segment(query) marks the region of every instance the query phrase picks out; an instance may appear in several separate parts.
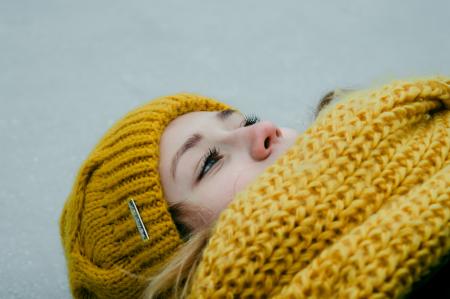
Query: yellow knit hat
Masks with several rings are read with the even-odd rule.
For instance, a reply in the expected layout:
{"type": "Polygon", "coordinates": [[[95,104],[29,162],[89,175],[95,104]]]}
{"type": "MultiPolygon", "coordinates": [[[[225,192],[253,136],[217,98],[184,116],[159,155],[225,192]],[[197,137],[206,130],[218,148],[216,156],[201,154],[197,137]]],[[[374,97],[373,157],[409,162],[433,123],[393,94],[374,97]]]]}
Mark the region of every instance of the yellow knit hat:
{"type": "Polygon", "coordinates": [[[144,278],[148,276],[171,256],[183,241],[173,221],[164,198],[158,171],[160,137],[170,121],[181,115],[189,112],[222,110],[232,108],[213,99],[191,94],[178,94],[170,96],[158,98],[129,112],[112,127],[103,137],[80,168],[71,192],[63,209],[60,220],[60,231],[66,259],[71,290],[75,298],[135,298],[139,296],[147,284],[144,278]],[[128,206],[129,198],[134,199],[149,237],[148,241],[143,241],[138,231],[137,226],[128,206]]]}

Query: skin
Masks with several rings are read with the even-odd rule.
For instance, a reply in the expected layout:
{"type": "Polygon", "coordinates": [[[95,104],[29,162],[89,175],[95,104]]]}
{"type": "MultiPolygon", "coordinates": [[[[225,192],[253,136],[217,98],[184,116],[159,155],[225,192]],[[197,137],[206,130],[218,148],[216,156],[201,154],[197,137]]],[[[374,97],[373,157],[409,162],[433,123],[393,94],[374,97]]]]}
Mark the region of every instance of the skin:
{"type": "Polygon", "coordinates": [[[182,115],[171,122],[163,132],[160,142],[160,160],[159,169],[165,198],[171,204],[182,202],[187,203],[192,206],[203,207],[197,210],[196,218],[202,221],[192,221],[194,229],[211,223],[232,200],[237,192],[241,191],[269,166],[294,143],[298,134],[295,130],[288,128],[280,128],[270,121],[246,122],[245,116],[236,111],[219,117],[219,112],[193,112],[182,115]],[[178,160],[175,173],[172,172],[174,155],[192,134],[198,134],[202,136],[193,147],[185,151],[178,160]],[[212,148],[219,149],[220,156],[212,156],[216,158],[204,159],[212,148]],[[197,178],[202,169],[202,164],[205,160],[207,163],[204,176],[197,182],[197,178]]]}

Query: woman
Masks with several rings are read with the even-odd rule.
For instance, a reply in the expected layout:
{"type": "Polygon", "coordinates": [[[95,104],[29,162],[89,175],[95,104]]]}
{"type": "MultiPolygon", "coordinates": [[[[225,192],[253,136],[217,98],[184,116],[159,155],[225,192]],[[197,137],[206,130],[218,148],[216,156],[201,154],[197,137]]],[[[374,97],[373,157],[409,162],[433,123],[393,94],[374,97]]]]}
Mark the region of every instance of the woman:
{"type": "MultiPolygon", "coordinates": [[[[341,236],[364,224],[367,216],[383,210],[383,202],[396,207],[397,201],[386,195],[398,196],[388,184],[389,190],[372,176],[358,179],[366,182],[352,181],[354,190],[348,188],[327,196],[327,192],[347,182],[344,174],[353,173],[357,164],[362,169],[371,147],[381,140],[389,140],[388,131],[412,129],[417,122],[426,120],[425,114],[448,103],[448,81],[438,80],[417,84],[402,85],[411,104],[405,104],[401,111],[410,113],[410,117],[403,123],[392,122],[383,129],[379,121],[385,110],[405,101],[405,97],[372,101],[355,100],[356,94],[344,104],[324,111],[312,127],[299,137],[294,130],[279,128],[269,122],[260,122],[254,117],[244,117],[225,104],[200,96],[182,95],[158,99],[130,113],[115,125],[102,139],[81,168],[72,192],[65,206],[61,219],[61,232],[67,260],[72,291],[76,298],[138,298],[146,288],[145,297],[150,298],[159,293],[163,296],[176,295],[186,296],[190,285],[192,298],[230,296],[244,297],[317,295],[329,296],[330,289],[308,284],[323,263],[307,266],[309,261],[331,260],[335,253],[326,259],[341,236]],[[319,162],[342,163],[344,153],[351,154],[354,161],[343,164],[338,172],[330,166],[325,181],[316,180],[319,162]],[[363,124],[382,131],[381,135],[365,136],[368,146],[359,144],[359,154],[354,147],[363,124]],[[326,138],[333,143],[339,138],[343,141],[334,145],[340,150],[330,151],[326,138]],[[267,240],[260,242],[274,222],[277,226],[267,240]],[[385,193],[375,196],[373,182],[385,193]],[[273,248],[270,239],[284,240],[273,248]],[[285,248],[283,256],[276,255],[280,248],[285,248]],[[348,197],[365,193],[361,199],[348,197]],[[428,99],[422,104],[413,99],[428,99]],[[265,219],[263,223],[250,222],[258,219],[265,219]],[[346,196],[343,202],[335,194],[346,196]],[[370,114],[366,113],[368,108],[376,109],[370,114]],[[339,119],[341,127],[333,119],[339,119]],[[364,206],[365,198],[370,205],[364,206]]],[[[397,94],[397,86],[387,93],[397,94]]],[[[435,254],[428,265],[441,256],[435,254]]],[[[374,98],[382,98],[382,94],[370,95],[374,98]]],[[[322,273],[334,273],[327,267],[322,273]]],[[[323,286],[331,285],[324,277],[323,286]]],[[[354,286],[350,285],[344,291],[350,292],[354,286]]],[[[351,238],[364,240],[357,234],[351,238]]],[[[337,282],[341,277],[335,272],[337,282]]],[[[387,220],[393,215],[384,215],[387,220]]]]}
{"type": "MultiPolygon", "coordinates": [[[[237,192],[275,160],[294,140],[297,133],[292,129],[282,129],[269,122],[260,122],[256,116],[245,116],[225,104],[206,97],[188,94],[178,94],[157,99],[130,112],[113,127],[100,141],[81,168],[73,189],[61,217],[61,231],[67,259],[72,290],[75,297],[80,298],[95,296],[110,298],[130,298],[138,296],[147,282],[139,276],[147,278],[171,256],[163,252],[155,252],[154,248],[163,236],[169,236],[172,241],[168,250],[171,254],[182,241],[188,241],[180,258],[186,263],[195,258],[207,236],[207,228],[237,192]],[[149,235],[149,240],[141,241],[128,204],[132,197],[149,235]],[[234,159],[226,164],[225,173],[211,178],[215,163],[224,154],[217,151],[219,144],[229,160],[232,154],[234,159]],[[144,265],[137,269],[127,265],[138,260],[144,265]],[[116,281],[127,280],[128,288],[116,281]],[[193,170],[197,163],[195,178],[193,170]],[[195,134],[199,130],[202,136],[195,134]]],[[[158,292],[160,288],[174,283],[180,269],[184,277],[190,267],[182,267],[174,260],[151,282],[161,285],[149,288],[158,292]]]]}

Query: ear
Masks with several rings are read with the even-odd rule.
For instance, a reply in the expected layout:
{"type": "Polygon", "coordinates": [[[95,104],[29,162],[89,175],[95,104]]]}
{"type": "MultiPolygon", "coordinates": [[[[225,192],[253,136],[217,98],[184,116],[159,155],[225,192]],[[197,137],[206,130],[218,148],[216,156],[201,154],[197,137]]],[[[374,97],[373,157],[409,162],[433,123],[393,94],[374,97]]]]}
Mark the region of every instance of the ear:
{"type": "Polygon", "coordinates": [[[214,220],[214,213],[209,209],[203,206],[201,206],[192,202],[193,201],[189,202],[185,199],[177,203],[173,204],[169,207],[169,211],[176,226],[183,238],[193,231],[197,230],[209,225],[214,220]]]}

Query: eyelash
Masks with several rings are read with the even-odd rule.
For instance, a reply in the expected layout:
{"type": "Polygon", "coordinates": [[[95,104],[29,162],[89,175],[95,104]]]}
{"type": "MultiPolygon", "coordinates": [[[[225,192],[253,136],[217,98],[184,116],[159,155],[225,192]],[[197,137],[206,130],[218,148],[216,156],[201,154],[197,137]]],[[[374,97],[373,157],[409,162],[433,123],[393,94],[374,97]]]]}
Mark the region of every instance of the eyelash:
{"type": "Polygon", "coordinates": [[[260,121],[260,118],[254,114],[249,114],[251,115],[244,115],[244,120],[242,125],[240,126],[247,126],[252,125],[260,121]]]}
{"type": "MultiPolygon", "coordinates": [[[[220,154],[220,152],[219,148],[214,147],[211,149],[209,149],[202,159],[201,165],[202,165],[200,173],[198,177],[197,176],[197,181],[200,181],[204,176],[214,165],[214,164],[224,157],[220,154]]],[[[244,127],[252,125],[260,121],[259,117],[253,114],[249,114],[251,115],[244,115],[244,119],[242,123],[241,122],[241,127],[244,127]]]]}

